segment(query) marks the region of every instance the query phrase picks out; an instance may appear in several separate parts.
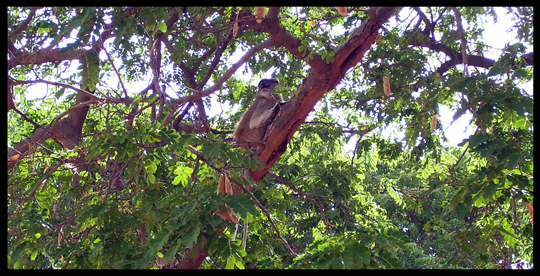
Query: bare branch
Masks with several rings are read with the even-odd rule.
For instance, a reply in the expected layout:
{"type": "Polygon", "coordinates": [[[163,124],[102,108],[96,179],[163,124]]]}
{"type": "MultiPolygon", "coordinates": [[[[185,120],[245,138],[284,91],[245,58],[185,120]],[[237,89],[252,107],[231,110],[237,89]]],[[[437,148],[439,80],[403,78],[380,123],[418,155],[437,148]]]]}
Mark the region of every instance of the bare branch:
{"type": "Polygon", "coordinates": [[[96,100],[101,100],[96,96],[89,92],[75,87],[74,86],[62,83],[55,82],[44,80],[30,80],[28,81],[19,81],[13,82],[13,85],[34,84],[32,83],[43,83],[51,85],[54,85],[62,87],[71,89],[79,93],[83,94],[91,99],[96,100]]]}
{"type": "Polygon", "coordinates": [[[127,91],[127,89],[126,89],[121,76],[116,67],[111,57],[105,47],[103,49],[111,65],[117,76],[119,80],[119,82],[123,90],[124,94],[124,95],[127,99],[128,96],[127,91]]]}
{"type": "Polygon", "coordinates": [[[232,65],[230,69],[226,71],[221,78],[216,81],[214,85],[205,90],[198,92],[196,92],[191,95],[178,99],[178,103],[181,104],[187,102],[194,101],[202,98],[211,94],[221,87],[225,81],[229,79],[235,72],[255,54],[263,49],[274,46],[272,41],[268,40],[251,48],[244,56],[242,56],[238,62],[232,65]]]}
{"type": "MultiPolygon", "coordinates": [[[[8,60],[8,70],[20,65],[40,64],[50,62],[56,62],[75,59],[86,53],[88,51],[103,49],[103,43],[108,39],[114,36],[112,32],[114,28],[114,23],[110,23],[104,27],[105,31],[101,33],[100,37],[97,42],[92,45],[90,49],[81,47],[65,52],[65,48],[52,49],[52,46],[37,52],[27,53],[26,52],[12,59],[8,60]]],[[[126,17],[130,17],[138,12],[141,8],[132,8],[125,11],[124,14],[126,17]]]]}

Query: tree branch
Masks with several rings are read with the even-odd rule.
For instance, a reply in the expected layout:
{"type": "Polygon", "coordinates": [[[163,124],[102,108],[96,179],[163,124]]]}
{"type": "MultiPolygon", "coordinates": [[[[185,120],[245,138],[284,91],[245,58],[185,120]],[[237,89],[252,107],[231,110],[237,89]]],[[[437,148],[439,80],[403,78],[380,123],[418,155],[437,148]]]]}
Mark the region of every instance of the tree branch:
{"type": "Polygon", "coordinates": [[[58,86],[71,89],[77,92],[78,93],[83,94],[89,98],[95,100],[101,100],[96,96],[89,92],[75,87],[74,86],[62,83],[55,82],[44,80],[30,80],[26,81],[19,81],[13,82],[13,85],[21,85],[25,84],[42,83],[58,86]]]}
{"type": "Polygon", "coordinates": [[[292,190],[304,196],[305,197],[319,208],[322,220],[325,225],[327,230],[327,234],[331,234],[331,226],[328,222],[325,216],[325,213],[326,209],[318,202],[314,200],[311,196],[307,194],[303,191],[295,187],[290,183],[286,181],[281,177],[273,173],[269,172],[267,172],[268,175],[274,178],[284,184],[292,190]]]}
{"type": "MultiPolygon", "coordinates": [[[[466,45],[463,51],[463,38],[461,42],[462,44],[462,52],[455,50],[448,46],[434,40],[433,38],[429,37],[425,31],[419,33],[424,39],[413,39],[410,43],[411,46],[417,46],[424,47],[430,49],[434,51],[443,53],[450,58],[450,59],[442,64],[436,71],[438,73],[442,75],[444,73],[453,67],[458,64],[466,63],[467,65],[484,68],[488,68],[494,65],[495,61],[491,59],[481,56],[474,55],[470,55],[466,54],[466,45]]],[[[524,58],[528,65],[534,65],[533,52],[525,54],[521,57],[524,58]]]]}
{"type": "MultiPolygon", "coordinates": [[[[40,64],[50,62],[57,62],[65,60],[70,60],[78,58],[89,50],[82,47],[77,48],[66,52],[64,48],[53,49],[49,48],[35,52],[29,53],[23,53],[23,54],[8,60],[8,70],[20,65],[40,64]]],[[[112,32],[114,28],[114,22],[104,26],[105,31],[101,34],[99,39],[91,48],[97,51],[103,47],[104,41],[114,36],[112,32]]],[[[132,8],[124,11],[124,16],[129,17],[135,14],[139,11],[139,8],[132,8]]]]}
{"type": "MultiPolygon", "coordinates": [[[[280,22],[278,17],[280,9],[279,7],[270,7],[269,12],[265,19],[260,23],[258,23],[250,10],[245,11],[243,15],[244,18],[251,18],[246,21],[247,26],[256,32],[264,32],[270,34],[270,39],[273,43],[273,46],[282,46],[290,52],[293,55],[301,59],[304,59],[310,55],[311,51],[307,50],[303,51],[299,51],[298,48],[302,45],[300,39],[294,36],[283,27],[280,22]]],[[[329,68],[329,66],[322,58],[319,54],[314,53],[311,58],[307,63],[311,66],[312,70],[317,70],[322,72],[329,68]]]]}
{"type": "Polygon", "coordinates": [[[467,42],[464,36],[462,23],[461,16],[461,15],[455,6],[451,8],[455,14],[456,18],[456,22],[458,30],[458,35],[459,33],[461,43],[462,51],[462,60],[464,67],[465,76],[469,77],[468,68],[468,63],[467,46],[467,42]]]}
{"type": "Polygon", "coordinates": [[[12,32],[8,35],[8,41],[9,41],[15,36],[22,32],[23,30],[27,28],[28,25],[33,18],[35,14],[36,10],[43,8],[41,7],[33,7],[35,8],[31,8],[30,12],[27,18],[12,32]]]}
{"type": "Polygon", "coordinates": [[[216,81],[214,85],[205,90],[193,93],[194,94],[184,97],[177,99],[178,104],[182,104],[182,103],[194,101],[203,97],[207,96],[211,94],[221,87],[225,81],[229,79],[237,70],[255,54],[263,49],[273,46],[273,43],[269,40],[266,41],[251,48],[244,56],[242,56],[238,62],[232,65],[230,69],[225,72],[221,78],[216,81]]]}
{"type": "Polygon", "coordinates": [[[59,61],[76,59],[77,58],[84,54],[88,50],[80,47],[73,50],[64,53],[64,49],[55,49],[43,50],[31,53],[25,53],[17,57],[8,60],[8,70],[20,65],[40,64],[50,62],[54,63],[59,61]]]}
{"type": "MultiPolygon", "coordinates": [[[[380,27],[392,16],[396,9],[395,7],[371,8],[369,18],[364,21],[351,35],[341,47],[335,51],[334,62],[327,64],[323,60],[324,66],[317,67],[313,65],[321,63],[316,61],[310,64],[312,68],[308,75],[288,102],[283,105],[273,122],[269,127],[264,140],[265,146],[258,158],[266,166],[253,172],[253,179],[256,183],[264,176],[269,169],[285,151],[290,140],[316,104],[325,93],[335,88],[350,68],[358,63],[374,41],[380,27]]],[[[269,32],[272,41],[276,41],[278,37],[285,38],[292,36],[279,33],[284,31],[281,26],[277,26],[275,31],[269,32]]],[[[293,44],[289,41],[281,41],[281,45],[288,46],[292,48],[293,44]]],[[[261,24],[268,24],[265,19],[261,24]]]]}

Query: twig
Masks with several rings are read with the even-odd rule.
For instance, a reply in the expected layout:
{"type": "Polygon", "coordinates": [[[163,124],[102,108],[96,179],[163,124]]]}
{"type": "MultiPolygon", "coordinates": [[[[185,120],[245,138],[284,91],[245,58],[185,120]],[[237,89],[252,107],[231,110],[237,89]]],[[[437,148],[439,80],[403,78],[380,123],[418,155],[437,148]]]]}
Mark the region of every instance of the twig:
{"type": "Polygon", "coordinates": [[[41,126],[35,122],[30,118],[25,115],[27,114],[25,114],[19,110],[15,107],[11,108],[17,113],[23,117],[23,119],[31,124],[36,128],[40,128],[41,126]]]}
{"type": "Polygon", "coordinates": [[[79,93],[81,93],[94,100],[99,100],[99,98],[93,94],[87,91],[74,87],[74,86],[62,83],[55,82],[44,80],[30,80],[28,81],[19,81],[13,82],[13,85],[19,85],[37,83],[42,83],[59,86],[71,89],[79,93]]]}
{"type": "Polygon", "coordinates": [[[122,80],[121,76],[118,71],[111,57],[106,49],[106,47],[103,47],[103,49],[106,54],[109,61],[110,62],[113,69],[116,73],[118,77],[119,81],[120,84],[124,92],[124,96],[127,98],[129,97],[127,93],[127,91],[122,80]]]}
{"type": "Polygon", "coordinates": [[[249,190],[245,188],[245,186],[238,182],[233,179],[230,179],[233,183],[237,185],[243,192],[247,194],[254,200],[256,204],[266,215],[268,220],[276,232],[276,233],[278,237],[282,242],[290,253],[297,258],[298,254],[294,252],[286,240],[281,235],[279,230],[273,221],[269,212],[268,211],[257,199],[249,190]]]}
{"type": "Polygon", "coordinates": [[[245,55],[241,57],[239,61],[231,66],[230,69],[225,72],[220,79],[215,82],[214,85],[202,91],[194,93],[191,95],[178,99],[178,103],[181,104],[187,102],[194,101],[203,97],[207,96],[211,94],[222,86],[224,82],[230,78],[235,72],[255,54],[263,49],[271,47],[275,45],[274,41],[268,40],[259,44],[247,51],[245,55]]]}
{"type": "Polygon", "coordinates": [[[327,230],[327,234],[331,234],[331,226],[328,222],[325,217],[325,213],[326,209],[319,203],[313,199],[310,195],[307,194],[303,191],[295,187],[290,183],[286,181],[281,177],[273,173],[269,172],[266,174],[276,179],[281,182],[294,191],[304,196],[313,203],[320,209],[320,213],[327,230]]]}
{"type": "Polygon", "coordinates": [[[50,171],[46,173],[44,177],[39,181],[37,182],[35,187],[23,201],[20,205],[20,207],[23,207],[26,202],[32,197],[33,197],[39,188],[50,176],[53,173],[62,165],[67,161],[65,160],[63,160],[52,167],[50,171]]]}

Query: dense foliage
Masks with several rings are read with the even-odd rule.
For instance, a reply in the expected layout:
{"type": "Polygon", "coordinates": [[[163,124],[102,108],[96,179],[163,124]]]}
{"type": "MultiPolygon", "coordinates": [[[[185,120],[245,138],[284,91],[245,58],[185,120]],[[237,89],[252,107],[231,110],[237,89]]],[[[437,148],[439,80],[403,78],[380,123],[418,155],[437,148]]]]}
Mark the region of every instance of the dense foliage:
{"type": "Polygon", "coordinates": [[[292,268],[511,268],[533,264],[533,95],[523,84],[533,83],[533,8],[439,7],[373,8],[289,7],[261,9],[252,7],[8,7],[8,169],[7,200],[8,268],[201,268],[205,269],[292,268]],[[286,101],[268,133],[267,147],[258,160],[234,145],[231,134],[241,116],[253,100],[258,81],[264,77],[279,77],[278,89],[286,101]],[[457,145],[447,144],[449,134],[441,125],[442,108],[450,108],[453,121],[469,115],[472,134],[457,145]],[[515,38],[499,50],[486,43],[482,34],[491,22],[505,18],[512,21],[515,38]],[[242,193],[229,194],[216,192],[219,177],[225,174],[242,193]],[[238,225],[215,214],[217,210],[225,211],[227,203],[241,220],[238,225]],[[246,168],[258,169],[253,181],[242,176],[246,168]],[[495,52],[496,60],[485,57],[495,52]],[[392,90],[385,88],[386,77],[392,90]]]}

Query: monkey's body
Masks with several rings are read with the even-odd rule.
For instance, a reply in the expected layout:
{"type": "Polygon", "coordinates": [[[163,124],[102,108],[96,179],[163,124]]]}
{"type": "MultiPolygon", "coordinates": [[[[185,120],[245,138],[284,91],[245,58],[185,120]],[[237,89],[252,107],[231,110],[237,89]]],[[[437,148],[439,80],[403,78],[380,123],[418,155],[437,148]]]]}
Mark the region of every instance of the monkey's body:
{"type": "Polygon", "coordinates": [[[238,145],[243,148],[254,150],[254,156],[257,156],[260,151],[263,147],[262,141],[266,132],[268,127],[272,122],[279,109],[280,104],[283,100],[281,94],[272,94],[276,85],[278,84],[278,81],[274,79],[264,79],[260,81],[256,98],[253,103],[244,114],[239,123],[234,133],[234,137],[238,145]]]}
{"type": "MultiPolygon", "coordinates": [[[[256,98],[253,103],[243,115],[234,133],[234,138],[238,146],[246,149],[250,149],[254,151],[253,156],[258,156],[260,152],[264,147],[263,140],[268,127],[271,123],[279,110],[280,104],[283,100],[281,94],[272,94],[278,82],[276,79],[262,79],[259,83],[256,98]]],[[[248,223],[245,219],[242,241],[242,246],[245,250],[247,239],[248,223]]],[[[244,170],[245,177],[251,178],[251,170],[244,170]]],[[[233,188],[233,194],[239,193],[240,189],[233,188]]],[[[233,241],[236,237],[238,224],[236,224],[236,229],[233,236],[233,241]]],[[[254,186],[248,186],[247,190],[251,192],[254,186]]]]}

